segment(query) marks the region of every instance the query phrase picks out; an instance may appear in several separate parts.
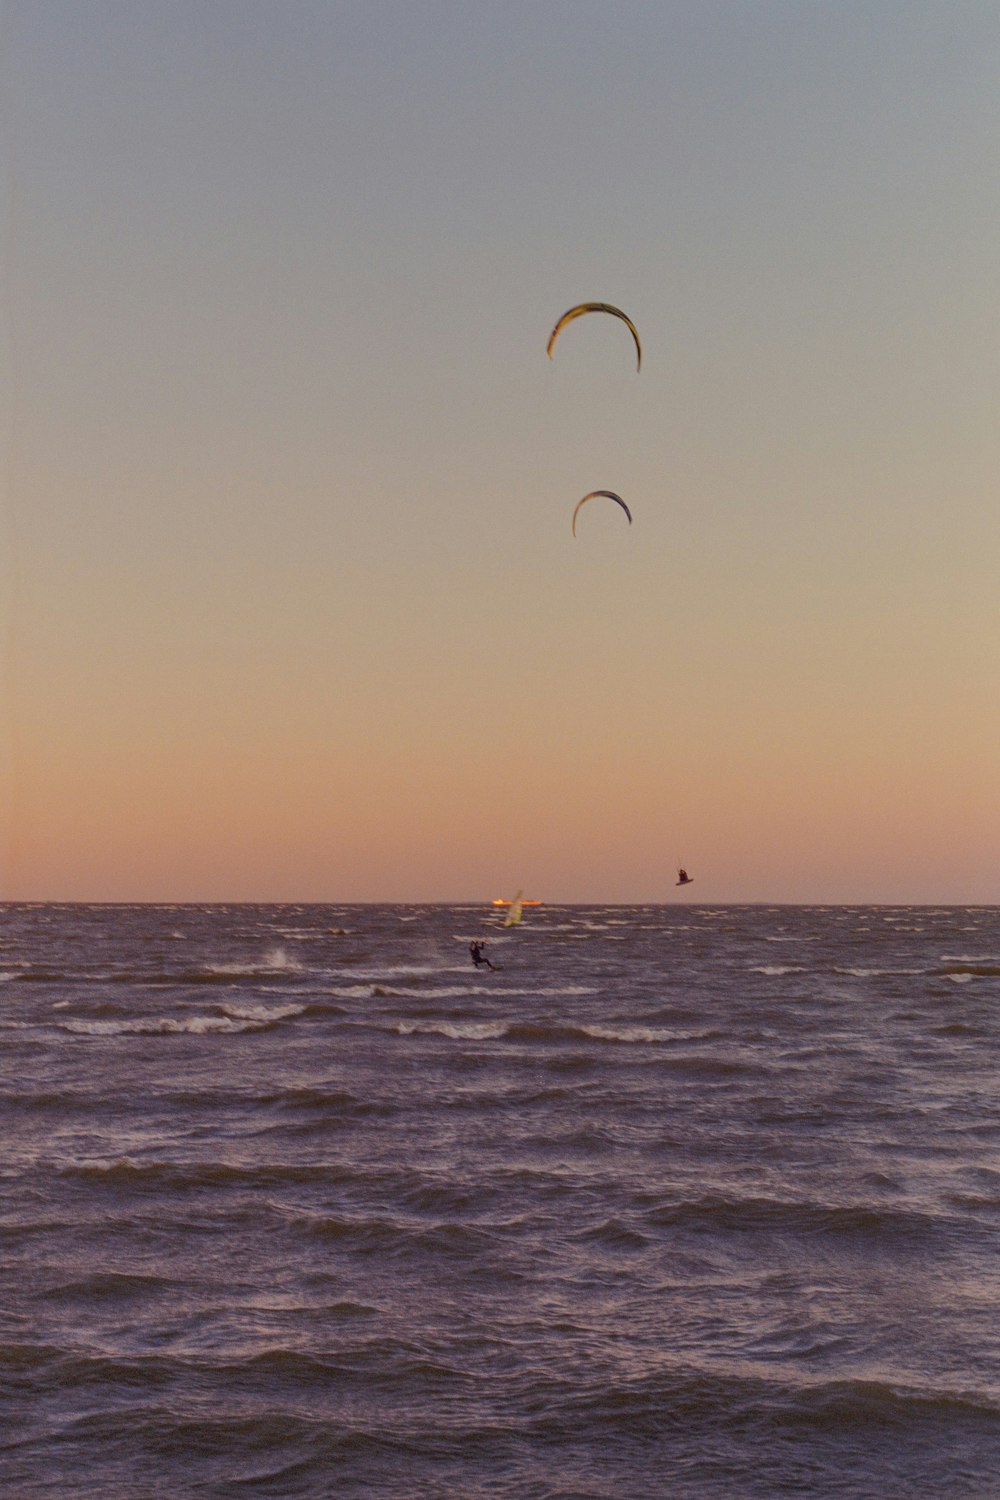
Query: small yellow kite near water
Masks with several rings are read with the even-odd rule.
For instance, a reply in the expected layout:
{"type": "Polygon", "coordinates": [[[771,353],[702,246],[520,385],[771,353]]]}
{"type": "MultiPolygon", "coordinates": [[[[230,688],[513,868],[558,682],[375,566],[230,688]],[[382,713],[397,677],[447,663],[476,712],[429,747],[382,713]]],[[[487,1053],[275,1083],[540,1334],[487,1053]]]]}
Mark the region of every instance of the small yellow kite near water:
{"type": "Polygon", "coordinates": [[[522,898],[523,892],[519,890],[511,903],[503,924],[505,928],[517,925],[522,920],[522,898]]]}

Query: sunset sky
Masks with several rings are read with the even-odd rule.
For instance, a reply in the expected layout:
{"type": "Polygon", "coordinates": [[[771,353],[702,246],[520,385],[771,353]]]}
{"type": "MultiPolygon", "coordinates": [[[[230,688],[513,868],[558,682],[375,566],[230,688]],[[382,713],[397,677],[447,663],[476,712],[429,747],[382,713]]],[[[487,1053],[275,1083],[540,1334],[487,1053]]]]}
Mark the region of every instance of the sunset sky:
{"type": "Polygon", "coordinates": [[[2,9],[2,389],[0,898],[39,900],[485,900],[517,890],[548,901],[1000,902],[1000,8],[990,0],[9,0],[2,9]],[[567,327],[550,362],[545,343],[559,313],[585,299],[626,309],[644,340],[641,374],[624,325],[596,315],[567,327]],[[597,487],[620,492],[634,516],[598,500],[569,528],[576,500],[597,487]],[[696,877],[689,893],[673,888],[678,862],[696,877]]]}

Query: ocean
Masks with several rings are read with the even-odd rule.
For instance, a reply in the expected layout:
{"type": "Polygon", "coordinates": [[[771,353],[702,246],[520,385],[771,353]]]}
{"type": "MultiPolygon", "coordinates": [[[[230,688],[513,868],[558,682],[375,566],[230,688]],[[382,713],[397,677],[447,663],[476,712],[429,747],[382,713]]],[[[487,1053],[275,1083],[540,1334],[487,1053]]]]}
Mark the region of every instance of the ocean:
{"type": "Polygon", "coordinates": [[[671,905],[534,907],[509,931],[490,906],[8,905],[0,909],[0,1494],[13,1500],[324,1497],[352,1500],[702,1500],[800,1496],[890,1500],[1000,1496],[1000,908],[700,906],[686,898],[671,905]],[[467,944],[483,935],[495,971],[473,969],[467,944]]]}

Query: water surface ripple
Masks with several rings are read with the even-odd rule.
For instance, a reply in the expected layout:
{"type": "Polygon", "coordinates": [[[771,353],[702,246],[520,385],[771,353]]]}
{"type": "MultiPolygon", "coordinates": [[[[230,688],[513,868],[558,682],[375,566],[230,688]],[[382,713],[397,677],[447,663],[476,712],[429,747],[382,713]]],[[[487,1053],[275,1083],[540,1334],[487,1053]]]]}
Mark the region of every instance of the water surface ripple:
{"type": "Polygon", "coordinates": [[[537,907],[507,933],[489,907],[15,906],[0,907],[0,1112],[0,1490],[14,1497],[354,1497],[545,1500],[811,1496],[897,1499],[1000,1496],[1000,1122],[995,1103],[1000,1030],[1000,910],[979,908],[537,907]],[[473,970],[466,944],[485,934],[496,972],[473,970]]]}

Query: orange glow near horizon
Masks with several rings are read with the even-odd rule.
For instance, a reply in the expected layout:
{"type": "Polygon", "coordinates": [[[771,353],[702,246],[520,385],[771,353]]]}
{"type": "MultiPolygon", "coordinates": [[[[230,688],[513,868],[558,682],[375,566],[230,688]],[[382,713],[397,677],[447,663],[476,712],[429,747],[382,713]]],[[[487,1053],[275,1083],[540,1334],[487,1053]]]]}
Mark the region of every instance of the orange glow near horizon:
{"type": "Polygon", "coordinates": [[[178,12],[117,29],[102,9],[76,21],[19,3],[12,11],[10,247],[4,285],[12,398],[5,467],[0,898],[38,900],[492,900],[489,891],[534,889],[549,903],[675,900],[678,864],[695,874],[695,901],[1000,902],[1000,572],[995,159],[999,101],[980,30],[1000,45],[1000,19],[953,23],[950,82],[931,89],[934,31],[870,13],[861,25],[818,9],[783,21],[636,7],[599,49],[535,12],[504,22],[482,11],[482,46],[438,22],[414,29],[404,17],[362,43],[331,9],[310,9],[302,34],[260,8],[216,18],[226,48],[208,56],[178,12]],[[642,336],[642,364],[617,318],[579,318],[549,361],[545,339],[564,308],[593,297],[623,308],[642,336]],[[628,502],[633,522],[595,504],[575,539],[569,521],[579,496],[606,485],[628,502]]]}

